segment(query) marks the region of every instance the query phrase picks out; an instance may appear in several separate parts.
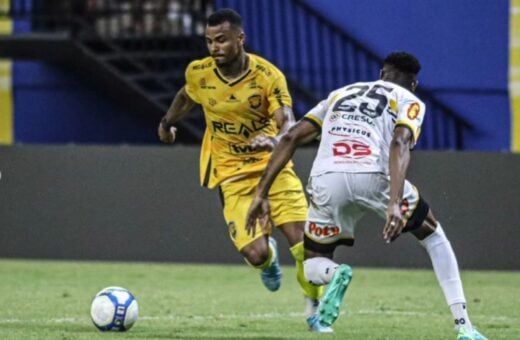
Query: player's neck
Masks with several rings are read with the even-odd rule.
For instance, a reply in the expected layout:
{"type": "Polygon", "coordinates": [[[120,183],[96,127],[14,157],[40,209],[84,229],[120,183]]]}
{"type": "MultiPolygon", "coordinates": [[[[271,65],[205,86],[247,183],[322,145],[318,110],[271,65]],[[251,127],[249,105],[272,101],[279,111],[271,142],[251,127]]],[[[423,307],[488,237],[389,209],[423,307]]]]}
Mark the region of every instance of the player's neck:
{"type": "Polygon", "coordinates": [[[226,65],[218,66],[218,70],[221,75],[230,80],[241,77],[245,73],[249,67],[249,57],[246,52],[242,52],[234,61],[226,65]]]}

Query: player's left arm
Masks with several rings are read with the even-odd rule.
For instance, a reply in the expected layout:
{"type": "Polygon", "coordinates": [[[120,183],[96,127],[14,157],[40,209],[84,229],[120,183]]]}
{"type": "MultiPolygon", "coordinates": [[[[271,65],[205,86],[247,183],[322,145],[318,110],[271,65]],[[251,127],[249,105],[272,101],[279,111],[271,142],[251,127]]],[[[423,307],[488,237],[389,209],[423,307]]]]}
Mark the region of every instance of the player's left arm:
{"type": "Polygon", "coordinates": [[[249,209],[246,221],[246,229],[249,234],[256,235],[256,222],[259,218],[261,227],[264,229],[269,221],[269,214],[268,193],[276,177],[289,161],[292,157],[297,147],[310,142],[314,140],[321,132],[314,124],[307,120],[303,119],[297,123],[290,127],[288,131],[282,135],[280,141],[274,149],[267,166],[262,175],[256,191],[255,197],[249,209]]]}

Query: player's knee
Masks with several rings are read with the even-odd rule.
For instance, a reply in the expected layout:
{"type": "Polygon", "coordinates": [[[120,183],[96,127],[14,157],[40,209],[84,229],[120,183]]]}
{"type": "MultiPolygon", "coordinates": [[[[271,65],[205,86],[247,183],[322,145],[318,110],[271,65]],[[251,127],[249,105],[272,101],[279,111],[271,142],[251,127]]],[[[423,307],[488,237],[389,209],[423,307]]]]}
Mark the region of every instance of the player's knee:
{"type": "Polygon", "coordinates": [[[305,280],[310,283],[316,285],[322,285],[326,284],[320,274],[320,264],[318,258],[310,258],[312,259],[308,259],[303,262],[305,280]]]}
{"type": "Polygon", "coordinates": [[[435,229],[428,235],[423,238],[419,238],[419,242],[428,250],[432,249],[437,246],[446,243],[450,244],[449,243],[449,241],[440,223],[438,222],[437,221],[435,229]]]}
{"type": "Polygon", "coordinates": [[[421,224],[419,228],[412,230],[411,233],[420,241],[424,240],[437,232],[444,234],[441,226],[440,228],[440,223],[436,220],[431,211],[431,209],[429,209],[427,214],[425,218],[421,224]]]}
{"type": "Polygon", "coordinates": [[[242,255],[247,261],[249,263],[253,266],[260,266],[265,263],[268,259],[268,252],[266,248],[265,250],[253,247],[246,247],[242,252],[241,251],[242,255]]]}

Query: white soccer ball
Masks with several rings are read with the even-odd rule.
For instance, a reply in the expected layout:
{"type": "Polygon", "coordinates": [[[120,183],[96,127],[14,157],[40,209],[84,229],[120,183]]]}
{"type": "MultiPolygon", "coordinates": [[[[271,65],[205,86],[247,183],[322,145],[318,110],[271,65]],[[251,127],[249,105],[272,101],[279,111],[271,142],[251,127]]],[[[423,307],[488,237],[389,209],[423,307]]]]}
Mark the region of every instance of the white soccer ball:
{"type": "Polygon", "coordinates": [[[102,331],[125,331],[131,328],[138,318],[138,304],[134,296],[127,290],[121,287],[107,287],[97,293],[92,302],[90,312],[92,321],[97,328],[102,331]]]}

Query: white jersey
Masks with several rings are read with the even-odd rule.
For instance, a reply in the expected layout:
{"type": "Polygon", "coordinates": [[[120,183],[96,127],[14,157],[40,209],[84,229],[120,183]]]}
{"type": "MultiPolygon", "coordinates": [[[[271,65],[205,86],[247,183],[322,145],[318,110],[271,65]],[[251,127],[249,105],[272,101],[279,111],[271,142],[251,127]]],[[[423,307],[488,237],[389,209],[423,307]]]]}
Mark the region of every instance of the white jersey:
{"type": "Polygon", "coordinates": [[[311,172],[311,177],[329,172],[338,172],[361,173],[376,172],[388,174],[389,148],[395,126],[400,125],[408,126],[413,135],[413,145],[415,145],[420,133],[425,111],[425,104],[409,91],[394,83],[379,80],[372,82],[360,82],[345,86],[330,93],[329,97],[321,102],[310,111],[304,118],[321,126],[321,142],[311,172]]]}

